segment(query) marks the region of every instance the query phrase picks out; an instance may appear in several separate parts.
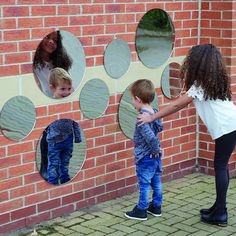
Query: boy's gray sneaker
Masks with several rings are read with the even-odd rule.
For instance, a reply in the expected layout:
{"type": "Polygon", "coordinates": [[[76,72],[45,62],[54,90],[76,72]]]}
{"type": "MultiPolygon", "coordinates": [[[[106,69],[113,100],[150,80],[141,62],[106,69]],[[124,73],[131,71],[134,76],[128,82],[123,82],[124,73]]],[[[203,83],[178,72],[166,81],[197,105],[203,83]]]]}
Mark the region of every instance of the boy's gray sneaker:
{"type": "Polygon", "coordinates": [[[139,209],[136,205],[133,210],[125,213],[125,216],[130,219],[143,220],[147,220],[147,210],[139,209]]]}
{"type": "Polygon", "coordinates": [[[147,208],[147,212],[153,215],[154,216],[161,216],[162,215],[161,210],[161,206],[155,206],[151,204],[150,203],[148,210],[147,208]]]}

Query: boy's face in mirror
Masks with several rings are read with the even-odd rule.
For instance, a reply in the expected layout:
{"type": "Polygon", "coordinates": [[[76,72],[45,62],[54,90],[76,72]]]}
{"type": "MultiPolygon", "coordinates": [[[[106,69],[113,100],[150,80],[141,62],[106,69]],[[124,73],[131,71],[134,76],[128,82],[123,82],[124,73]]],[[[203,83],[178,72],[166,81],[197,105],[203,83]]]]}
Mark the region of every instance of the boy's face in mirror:
{"type": "Polygon", "coordinates": [[[42,47],[44,51],[50,54],[56,50],[57,46],[57,32],[55,32],[57,31],[53,32],[49,34],[43,39],[42,43],[42,47]]]}
{"type": "Polygon", "coordinates": [[[62,79],[61,79],[59,80],[58,81],[58,82],[57,86],[55,86],[51,85],[52,92],[54,93],[54,98],[63,98],[69,96],[73,91],[71,84],[71,83],[62,79]]]}

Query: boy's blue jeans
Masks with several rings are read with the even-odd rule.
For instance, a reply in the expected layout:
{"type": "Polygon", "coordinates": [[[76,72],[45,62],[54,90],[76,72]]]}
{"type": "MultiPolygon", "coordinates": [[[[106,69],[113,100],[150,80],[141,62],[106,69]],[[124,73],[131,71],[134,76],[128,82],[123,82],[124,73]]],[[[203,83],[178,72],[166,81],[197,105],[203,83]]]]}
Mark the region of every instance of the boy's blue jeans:
{"type": "Polygon", "coordinates": [[[66,140],[54,144],[48,143],[48,182],[54,184],[58,184],[58,180],[60,179],[60,183],[64,183],[69,181],[70,180],[69,171],[69,163],[72,156],[73,148],[73,135],[70,135],[66,140]]]}
{"type": "Polygon", "coordinates": [[[161,206],[162,204],[162,186],[161,179],[162,167],[161,158],[159,157],[155,158],[151,158],[147,156],[143,158],[136,164],[136,171],[138,179],[139,187],[139,197],[138,208],[141,209],[148,209],[149,205],[149,200],[150,186],[151,186],[153,190],[152,201],[152,205],[157,206],[161,206]]]}

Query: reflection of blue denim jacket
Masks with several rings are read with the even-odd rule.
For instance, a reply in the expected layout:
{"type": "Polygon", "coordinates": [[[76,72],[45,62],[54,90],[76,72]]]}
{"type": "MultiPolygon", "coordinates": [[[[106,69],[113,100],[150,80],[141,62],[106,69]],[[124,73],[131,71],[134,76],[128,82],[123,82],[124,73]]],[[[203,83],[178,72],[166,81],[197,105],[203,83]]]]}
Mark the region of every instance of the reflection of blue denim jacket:
{"type": "Polygon", "coordinates": [[[75,121],[68,119],[61,119],[54,122],[47,127],[47,136],[46,138],[48,143],[54,144],[65,140],[72,134],[74,134],[75,143],[78,143],[82,141],[81,136],[80,127],[75,121]]]}
{"type": "MultiPolygon", "coordinates": [[[[160,142],[158,138],[158,132],[160,132],[164,129],[161,122],[159,118],[158,120],[138,126],[138,124],[136,124],[133,142],[134,140],[134,155],[136,164],[140,159],[141,159],[146,156],[156,153],[154,154],[159,153],[161,154],[160,146],[160,142]]],[[[145,109],[141,109],[138,114],[142,114],[145,112],[149,114],[154,114],[149,111],[145,109]]],[[[155,110],[154,108],[154,112],[157,112],[156,108],[155,110]]]]}

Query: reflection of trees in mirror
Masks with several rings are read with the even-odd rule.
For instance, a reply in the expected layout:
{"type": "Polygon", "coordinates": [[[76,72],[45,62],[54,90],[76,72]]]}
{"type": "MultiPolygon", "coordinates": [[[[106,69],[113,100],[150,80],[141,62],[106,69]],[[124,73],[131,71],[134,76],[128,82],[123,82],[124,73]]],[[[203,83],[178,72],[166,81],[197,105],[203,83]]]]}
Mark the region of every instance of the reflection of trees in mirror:
{"type": "Polygon", "coordinates": [[[38,145],[37,150],[37,165],[41,175],[47,181],[52,184],[62,184],[67,182],[71,180],[71,178],[75,176],[81,167],[83,163],[85,158],[86,146],[86,142],[82,131],[79,126],[75,121],[68,119],[61,119],[54,122],[47,127],[43,133],[38,145]]]}
{"type": "Polygon", "coordinates": [[[171,54],[174,44],[175,35],[174,34],[174,26],[170,18],[166,12],[160,9],[152,9],[145,14],[142,18],[138,26],[136,34],[136,48],[138,55],[140,59],[144,65],[151,68],[155,68],[165,63],[171,54]]]}
{"type": "Polygon", "coordinates": [[[160,32],[173,32],[173,26],[169,16],[166,12],[160,9],[153,9],[149,11],[142,17],[142,18],[138,26],[138,28],[147,29],[145,30],[160,32]]]}

